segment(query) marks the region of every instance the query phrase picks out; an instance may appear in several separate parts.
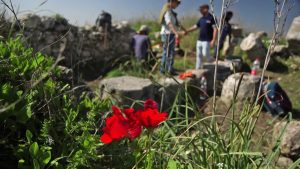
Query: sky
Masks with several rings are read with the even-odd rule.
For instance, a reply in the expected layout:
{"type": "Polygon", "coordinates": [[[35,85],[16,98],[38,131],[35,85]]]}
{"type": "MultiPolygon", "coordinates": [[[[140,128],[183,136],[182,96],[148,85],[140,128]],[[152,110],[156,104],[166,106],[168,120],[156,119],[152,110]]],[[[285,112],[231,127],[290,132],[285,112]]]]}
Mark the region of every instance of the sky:
{"type": "MultiPolygon", "coordinates": [[[[19,15],[32,12],[42,15],[53,15],[58,13],[68,19],[70,23],[77,25],[90,24],[94,23],[99,13],[103,10],[107,11],[111,13],[115,22],[123,20],[131,20],[144,17],[155,19],[159,13],[162,6],[167,0],[48,0],[45,4],[41,5],[45,0],[12,0],[14,4],[18,7],[19,15]]],[[[256,31],[262,31],[271,32],[272,30],[274,8],[273,4],[274,0],[238,0],[240,1],[230,8],[234,11],[235,15],[233,22],[238,23],[249,30],[256,31]]],[[[176,10],[179,14],[179,16],[194,15],[199,15],[197,11],[200,4],[209,3],[209,0],[182,0],[182,5],[176,10]]],[[[294,0],[296,3],[292,11],[289,15],[287,26],[288,28],[294,16],[300,16],[300,0],[294,0]]],[[[216,0],[216,11],[220,11],[219,5],[220,7],[221,0],[216,0]]]]}

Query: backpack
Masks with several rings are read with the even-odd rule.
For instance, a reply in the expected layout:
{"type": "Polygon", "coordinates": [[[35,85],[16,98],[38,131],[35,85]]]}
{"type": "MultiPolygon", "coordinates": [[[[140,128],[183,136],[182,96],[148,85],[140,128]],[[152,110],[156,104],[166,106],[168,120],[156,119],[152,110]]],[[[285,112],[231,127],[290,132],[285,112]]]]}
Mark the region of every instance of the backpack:
{"type": "Polygon", "coordinates": [[[270,82],[272,83],[268,83],[265,87],[265,96],[263,104],[264,108],[274,116],[282,116],[286,115],[290,112],[292,111],[292,104],[287,94],[286,93],[277,82],[270,82]]]}

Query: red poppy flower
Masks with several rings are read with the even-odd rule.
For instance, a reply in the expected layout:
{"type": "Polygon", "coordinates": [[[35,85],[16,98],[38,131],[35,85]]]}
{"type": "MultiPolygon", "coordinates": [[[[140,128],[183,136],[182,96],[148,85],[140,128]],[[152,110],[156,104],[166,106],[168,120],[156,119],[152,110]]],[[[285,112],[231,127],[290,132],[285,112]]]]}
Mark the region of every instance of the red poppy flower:
{"type": "Polygon", "coordinates": [[[163,112],[163,113],[159,112],[158,108],[158,104],[153,100],[147,100],[144,105],[144,109],[137,112],[131,108],[121,111],[118,107],[114,106],[112,107],[113,115],[106,119],[106,125],[103,129],[103,135],[99,138],[104,144],[108,144],[114,141],[118,141],[124,138],[128,138],[133,140],[139,136],[142,132],[142,126],[149,128],[156,128],[159,124],[167,119],[168,114],[163,112]]]}
{"type": "Polygon", "coordinates": [[[136,118],[136,113],[134,109],[130,108],[129,109],[125,109],[124,112],[127,118],[128,126],[129,124],[128,129],[128,137],[132,140],[133,140],[139,136],[142,132],[142,127],[141,123],[137,117],[136,118]]]}
{"type": "Polygon", "coordinates": [[[159,112],[158,107],[156,102],[152,100],[148,100],[145,102],[145,106],[144,110],[137,112],[137,116],[139,119],[142,125],[147,128],[154,128],[158,127],[158,125],[167,119],[168,114],[163,112],[164,113],[159,112]]]}
{"type": "Polygon", "coordinates": [[[147,108],[154,109],[158,109],[158,105],[157,102],[153,101],[155,100],[149,99],[145,101],[144,105],[144,109],[149,109],[147,108]]]}
{"type": "Polygon", "coordinates": [[[108,144],[112,142],[113,141],[117,141],[122,139],[127,136],[128,136],[128,125],[127,121],[123,116],[117,107],[113,107],[113,111],[114,115],[106,119],[106,125],[103,129],[104,134],[100,137],[100,139],[104,144],[108,144]]]}
{"type": "Polygon", "coordinates": [[[126,137],[131,138],[129,139],[133,140],[138,137],[141,133],[142,132],[142,128],[141,124],[138,120],[134,115],[135,112],[134,109],[126,109],[124,110],[125,116],[123,115],[121,110],[115,106],[112,107],[113,112],[113,116],[107,118],[106,121],[106,125],[103,129],[104,134],[100,137],[100,139],[104,144],[108,144],[112,142],[113,141],[118,141],[126,137]]]}

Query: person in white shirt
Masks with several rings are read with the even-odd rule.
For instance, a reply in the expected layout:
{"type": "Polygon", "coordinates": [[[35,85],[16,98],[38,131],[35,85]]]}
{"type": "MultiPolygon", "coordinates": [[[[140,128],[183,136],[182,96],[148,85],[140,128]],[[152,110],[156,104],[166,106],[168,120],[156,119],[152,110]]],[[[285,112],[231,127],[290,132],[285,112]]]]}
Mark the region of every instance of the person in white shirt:
{"type": "Polygon", "coordinates": [[[177,74],[173,68],[175,51],[175,42],[177,37],[178,39],[180,35],[185,34],[186,34],[186,30],[182,27],[178,21],[177,17],[177,13],[176,13],[172,10],[176,9],[181,2],[180,0],[168,0],[168,3],[163,6],[160,17],[160,22],[162,26],[161,30],[161,34],[163,45],[163,53],[161,66],[160,70],[162,74],[168,73],[171,75],[175,75],[177,74]],[[183,33],[179,31],[180,29],[184,30],[184,33],[183,33]]]}

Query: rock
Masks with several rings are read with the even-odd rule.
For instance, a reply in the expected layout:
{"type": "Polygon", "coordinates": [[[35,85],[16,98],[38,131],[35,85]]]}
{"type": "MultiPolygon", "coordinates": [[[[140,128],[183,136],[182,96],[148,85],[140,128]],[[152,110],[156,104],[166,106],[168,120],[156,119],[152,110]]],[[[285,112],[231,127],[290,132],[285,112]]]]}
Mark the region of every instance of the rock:
{"type": "Polygon", "coordinates": [[[55,29],[55,23],[56,25],[55,20],[53,17],[42,17],[42,21],[43,25],[45,31],[49,31],[50,29],[50,31],[55,29]]]}
{"type": "Polygon", "coordinates": [[[282,156],[288,157],[292,159],[296,159],[300,158],[300,121],[291,121],[288,125],[287,122],[279,122],[274,126],[273,139],[275,141],[279,138],[283,130],[285,129],[281,142],[280,147],[281,152],[280,152],[282,156]],[[285,128],[286,126],[286,130],[285,128]]]}
{"type": "Polygon", "coordinates": [[[288,48],[290,51],[291,52],[296,55],[300,55],[300,16],[299,16],[295,18],[294,19],[291,25],[287,34],[286,38],[288,42],[288,48]]]}
{"type": "Polygon", "coordinates": [[[293,160],[292,160],[289,158],[281,156],[281,158],[280,156],[277,162],[277,167],[281,168],[282,169],[287,169],[293,164],[293,160]]]}
{"type": "Polygon", "coordinates": [[[209,75],[209,71],[204,69],[199,69],[201,70],[189,70],[186,72],[191,72],[194,76],[187,78],[183,80],[178,77],[168,78],[161,78],[158,82],[159,86],[158,93],[156,96],[157,100],[161,101],[163,104],[163,108],[169,108],[173,105],[177,98],[177,104],[181,103],[183,104],[185,103],[186,91],[189,95],[189,97],[188,101],[192,101],[189,99],[191,99],[196,103],[198,103],[208,98],[208,92],[207,94],[208,88],[212,91],[213,78],[214,77],[209,75]]]}
{"type": "Polygon", "coordinates": [[[158,81],[159,86],[158,95],[155,97],[159,98],[159,101],[163,103],[163,109],[170,108],[168,107],[172,106],[175,100],[178,99],[179,104],[181,100],[181,97],[177,97],[178,94],[180,94],[180,92],[184,91],[184,85],[185,81],[180,79],[177,77],[173,78],[163,78],[158,81]]]}
{"type": "Polygon", "coordinates": [[[38,26],[40,26],[42,22],[41,23],[41,18],[39,16],[31,14],[27,14],[29,15],[26,15],[21,18],[21,22],[27,30],[28,29],[36,29],[40,27],[38,26]]]}
{"type": "Polygon", "coordinates": [[[243,40],[240,45],[241,49],[246,52],[250,60],[253,61],[257,58],[260,58],[261,61],[265,60],[265,57],[267,53],[267,50],[259,36],[258,37],[255,33],[251,33],[250,35],[243,39],[243,40]]]}
{"type": "MultiPolygon", "coordinates": [[[[243,74],[244,75],[239,88],[236,99],[237,102],[250,101],[254,101],[257,95],[258,90],[260,81],[260,77],[259,76],[255,76],[248,74],[243,74]]],[[[237,73],[228,77],[223,86],[221,97],[222,101],[223,101],[229,106],[232,102],[236,93],[238,86],[239,81],[242,76],[243,75],[241,73],[237,73]]]]}
{"type": "MultiPolygon", "coordinates": [[[[36,51],[40,51],[44,54],[54,57],[54,59],[61,55],[66,59],[58,64],[69,68],[73,68],[74,74],[82,79],[79,80],[91,81],[106,73],[119,63],[130,58],[131,53],[130,42],[135,31],[130,28],[127,22],[119,24],[118,29],[114,28],[108,33],[105,34],[94,25],[89,25],[77,27],[68,23],[68,20],[59,15],[51,17],[46,16],[42,17],[35,15],[27,15],[19,19],[24,26],[24,30],[22,30],[23,38],[26,40],[28,47],[32,48],[36,51]]],[[[11,21],[7,20],[8,29],[5,25],[0,31],[0,34],[6,39],[10,33],[11,21]]],[[[11,37],[17,36],[21,31],[15,26],[11,33],[11,37]]]]}
{"type": "Polygon", "coordinates": [[[224,63],[222,64],[226,64],[229,68],[230,66],[231,71],[234,72],[238,72],[242,71],[243,63],[243,61],[241,57],[228,57],[223,61],[224,63]]]}
{"type": "Polygon", "coordinates": [[[115,101],[120,105],[124,106],[128,106],[132,105],[135,101],[144,101],[148,99],[153,99],[156,89],[155,85],[148,79],[139,78],[130,76],[124,76],[122,77],[110,78],[102,80],[99,84],[99,93],[101,98],[103,99],[107,98],[111,98],[115,101]]]}
{"type": "MultiPolygon", "coordinates": [[[[220,94],[222,90],[222,87],[224,82],[232,73],[231,68],[229,64],[222,61],[219,61],[218,65],[217,82],[217,93],[220,94]]],[[[204,64],[203,65],[203,69],[204,69],[208,70],[207,77],[209,77],[208,80],[208,91],[209,95],[212,95],[213,93],[213,82],[215,67],[215,63],[206,63],[204,64]],[[212,80],[209,79],[211,78],[212,80]]]]}
{"type": "Polygon", "coordinates": [[[272,52],[271,56],[279,56],[283,58],[288,58],[290,55],[290,53],[287,46],[283,45],[276,45],[274,48],[273,52],[272,52]]]}
{"type": "Polygon", "coordinates": [[[73,79],[73,70],[63,66],[58,66],[58,69],[62,71],[61,72],[59,79],[62,81],[69,83],[71,83],[73,79]]]}
{"type": "Polygon", "coordinates": [[[295,64],[291,64],[293,65],[290,65],[290,68],[295,71],[298,71],[299,69],[299,65],[295,64]]]}
{"type": "Polygon", "coordinates": [[[232,28],[232,33],[233,37],[238,38],[242,38],[243,36],[243,29],[236,25],[233,25],[232,28]]]}
{"type": "Polygon", "coordinates": [[[116,29],[121,30],[125,28],[125,29],[128,28],[129,28],[129,22],[127,21],[124,21],[120,22],[118,25],[117,23],[116,29]]]}

